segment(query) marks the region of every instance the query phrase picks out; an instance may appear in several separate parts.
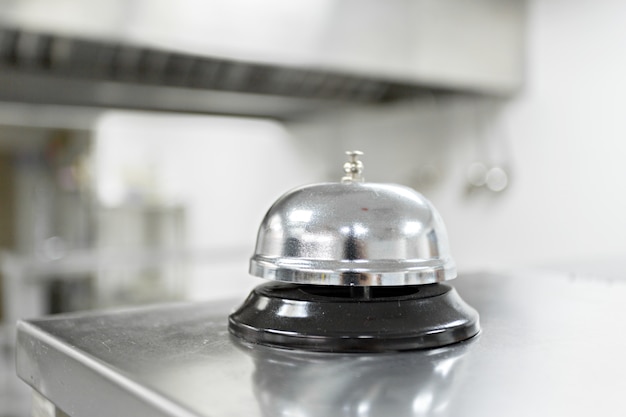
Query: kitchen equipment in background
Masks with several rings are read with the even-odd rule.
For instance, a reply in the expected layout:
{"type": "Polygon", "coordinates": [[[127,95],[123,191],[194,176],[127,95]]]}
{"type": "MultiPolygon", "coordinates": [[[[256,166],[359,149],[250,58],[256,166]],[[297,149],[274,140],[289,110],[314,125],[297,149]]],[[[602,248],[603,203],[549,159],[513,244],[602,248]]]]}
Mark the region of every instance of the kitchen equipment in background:
{"type": "Polygon", "coordinates": [[[466,3],[450,0],[353,0],[301,1],[296,5],[288,0],[270,0],[260,3],[253,0],[224,1],[164,0],[157,3],[141,0],[91,3],[72,0],[60,4],[39,0],[27,0],[18,2],[4,1],[0,10],[0,94],[1,101],[263,116],[281,118],[291,118],[340,104],[381,103],[419,96],[424,93],[476,93],[497,96],[513,94],[522,84],[525,22],[525,0],[483,0],[466,3]]]}
{"type": "Polygon", "coordinates": [[[155,202],[143,201],[139,197],[137,202],[128,202],[114,207],[98,206],[96,212],[97,235],[96,242],[97,252],[105,254],[109,252],[125,260],[116,268],[98,268],[96,276],[99,301],[101,306],[123,305],[180,300],[185,297],[187,270],[184,255],[189,252],[185,247],[186,210],[184,206],[160,204],[155,202]]]}
{"type": "Polygon", "coordinates": [[[442,346],[468,339],[479,332],[478,313],[465,303],[451,286],[441,282],[456,278],[456,268],[449,251],[445,226],[435,208],[420,194],[409,188],[397,185],[364,182],[362,162],[358,160],[361,152],[348,152],[351,160],[344,165],[345,175],[340,183],[313,184],[295,189],[280,197],[268,211],[259,229],[255,252],[250,262],[250,274],[275,281],[255,288],[241,307],[229,317],[229,328],[231,333],[252,343],[317,351],[391,351],[442,346]]]}
{"type": "Polygon", "coordinates": [[[470,195],[486,191],[490,194],[495,196],[507,190],[510,185],[513,162],[513,157],[508,140],[507,128],[492,117],[497,113],[498,104],[491,100],[486,100],[481,104],[476,100],[475,107],[475,136],[472,142],[473,147],[474,159],[466,168],[465,176],[466,194],[470,195]]]}
{"type": "Polygon", "coordinates": [[[467,170],[467,182],[470,189],[477,188],[485,188],[494,193],[498,193],[504,191],[508,187],[509,181],[509,175],[503,166],[496,165],[488,167],[484,162],[475,162],[470,164],[467,170]]]}

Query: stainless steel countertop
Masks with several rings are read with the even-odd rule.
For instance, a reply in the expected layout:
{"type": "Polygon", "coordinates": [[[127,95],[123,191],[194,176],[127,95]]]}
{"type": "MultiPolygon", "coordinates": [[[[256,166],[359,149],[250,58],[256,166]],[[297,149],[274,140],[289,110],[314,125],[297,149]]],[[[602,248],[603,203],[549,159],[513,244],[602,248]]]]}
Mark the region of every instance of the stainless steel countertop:
{"type": "Polygon", "coordinates": [[[504,274],[478,274],[463,276],[452,282],[463,298],[481,313],[482,333],[468,342],[440,349],[392,354],[310,354],[235,344],[227,332],[227,313],[243,300],[158,306],[140,309],[59,316],[23,321],[18,324],[17,370],[22,379],[71,416],[341,416],[542,416],[626,416],[624,393],[626,373],[626,280],[589,275],[530,271],[504,274]]]}

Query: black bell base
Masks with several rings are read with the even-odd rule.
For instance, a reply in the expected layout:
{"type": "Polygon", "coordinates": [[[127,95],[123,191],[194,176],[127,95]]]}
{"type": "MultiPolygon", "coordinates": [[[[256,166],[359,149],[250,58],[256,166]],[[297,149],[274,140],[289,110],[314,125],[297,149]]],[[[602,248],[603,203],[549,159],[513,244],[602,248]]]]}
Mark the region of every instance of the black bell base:
{"type": "Polygon", "coordinates": [[[248,342],[281,348],[325,352],[383,352],[433,348],[448,345],[468,339],[476,335],[480,329],[478,313],[462,300],[454,288],[445,283],[414,286],[386,287],[348,287],[289,284],[272,282],[255,287],[241,307],[229,316],[229,329],[232,334],[248,342]]]}

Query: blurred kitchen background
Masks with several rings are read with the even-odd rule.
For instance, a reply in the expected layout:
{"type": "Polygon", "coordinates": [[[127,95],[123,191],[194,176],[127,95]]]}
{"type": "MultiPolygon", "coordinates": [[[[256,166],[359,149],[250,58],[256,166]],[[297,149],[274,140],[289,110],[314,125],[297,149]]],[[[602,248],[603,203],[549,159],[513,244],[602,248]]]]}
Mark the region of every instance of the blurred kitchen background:
{"type": "Polygon", "coordinates": [[[240,297],[260,281],[247,276],[247,266],[262,216],[276,198],[292,187],[312,182],[340,180],[345,149],[363,150],[366,180],[407,184],[428,196],[445,219],[459,272],[576,265],[599,261],[611,264],[626,258],[626,25],[626,3],[619,0],[388,0],[214,0],[154,1],[0,0],[0,416],[28,416],[29,390],[14,376],[13,353],[15,319],[45,314],[161,302],[240,297]]]}

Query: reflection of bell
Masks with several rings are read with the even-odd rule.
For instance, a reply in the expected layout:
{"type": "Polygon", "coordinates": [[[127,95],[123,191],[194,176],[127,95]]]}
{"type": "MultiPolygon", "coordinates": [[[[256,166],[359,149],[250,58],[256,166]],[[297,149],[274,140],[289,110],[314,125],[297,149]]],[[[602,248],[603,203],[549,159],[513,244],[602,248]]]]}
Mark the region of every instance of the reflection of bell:
{"type": "Polygon", "coordinates": [[[444,414],[458,384],[457,375],[467,351],[468,343],[425,351],[396,354],[357,355],[302,352],[266,348],[236,343],[243,350],[253,357],[255,365],[254,380],[255,395],[264,415],[271,416],[352,416],[356,415],[379,416],[414,416],[444,414]]]}
{"type": "Polygon", "coordinates": [[[254,289],[246,301],[228,320],[231,333],[254,343],[319,351],[390,351],[442,346],[472,337],[479,331],[478,314],[462,300],[451,286],[439,282],[456,278],[456,269],[449,252],[445,227],[437,211],[421,194],[403,186],[362,182],[363,164],[357,159],[361,152],[350,152],[351,160],[344,165],[345,176],[340,183],[315,184],[292,190],[277,200],[267,213],[259,229],[256,248],[250,264],[251,274],[278,282],[262,285],[254,289]]]}

